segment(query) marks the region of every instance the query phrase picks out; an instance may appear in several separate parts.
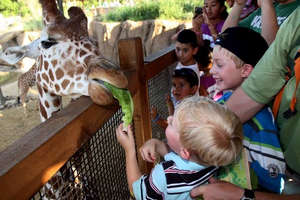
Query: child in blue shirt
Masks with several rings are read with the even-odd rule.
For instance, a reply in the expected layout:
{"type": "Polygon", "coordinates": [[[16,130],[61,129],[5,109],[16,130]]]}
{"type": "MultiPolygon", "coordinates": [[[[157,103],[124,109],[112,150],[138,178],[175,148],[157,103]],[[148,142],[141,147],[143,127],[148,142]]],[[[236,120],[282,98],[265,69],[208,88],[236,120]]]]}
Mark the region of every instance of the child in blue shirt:
{"type": "MultiPolygon", "coordinates": [[[[210,71],[216,81],[217,88],[221,91],[231,90],[233,91],[242,84],[244,80],[248,77],[256,64],[268,48],[268,44],[259,33],[244,27],[227,28],[217,39],[213,52],[213,65],[210,71]]],[[[277,129],[273,117],[272,113],[268,107],[265,107],[249,121],[243,124],[244,139],[243,144],[247,151],[250,167],[254,172],[257,178],[258,185],[270,191],[280,193],[281,189],[281,180],[284,176],[285,172],[285,164],[282,150],[280,146],[277,129]]],[[[217,101],[223,103],[228,100],[232,92],[227,92],[217,101]]]]}
{"type": "MultiPolygon", "coordinates": [[[[156,139],[152,139],[146,142],[145,148],[153,148],[153,151],[164,157],[164,161],[158,164],[156,164],[149,175],[142,175],[137,163],[134,136],[130,127],[128,133],[122,131],[122,123],[117,129],[116,133],[119,143],[123,146],[126,156],[126,169],[129,188],[134,195],[136,199],[191,199],[189,192],[196,186],[206,183],[211,176],[217,171],[218,167],[227,165],[236,160],[240,153],[242,148],[242,125],[236,115],[223,106],[205,97],[193,96],[184,99],[177,107],[173,116],[168,116],[168,126],[165,131],[168,145],[172,151],[170,152],[166,145],[162,142],[156,139]]],[[[146,160],[144,155],[141,156],[146,160]]]]}

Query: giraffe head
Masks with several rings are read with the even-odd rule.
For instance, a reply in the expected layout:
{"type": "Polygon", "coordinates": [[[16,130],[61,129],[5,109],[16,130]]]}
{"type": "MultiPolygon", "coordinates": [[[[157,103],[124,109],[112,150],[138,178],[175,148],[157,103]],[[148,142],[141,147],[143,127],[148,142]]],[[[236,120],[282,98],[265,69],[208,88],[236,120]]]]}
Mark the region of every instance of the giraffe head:
{"type": "Polygon", "coordinates": [[[98,50],[97,45],[92,42],[88,36],[87,18],[82,10],[77,7],[71,7],[68,11],[69,19],[64,17],[57,8],[55,0],[40,0],[43,11],[43,19],[45,27],[41,35],[39,47],[40,55],[37,60],[36,79],[40,97],[40,109],[42,119],[50,117],[52,113],[60,109],[61,104],[58,96],[71,95],[74,97],[81,95],[90,96],[95,103],[102,105],[106,105],[112,103],[113,99],[112,94],[104,87],[103,82],[107,82],[119,88],[126,88],[128,84],[127,79],[121,70],[112,63],[102,57],[98,50]]]}
{"type": "Polygon", "coordinates": [[[100,53],[96,44],[90,39],[88,35],[87,18],[82,10],[77,7],[71,7],[68,11],[69,19],[64,17],[57,8],[55,0],[40,0],[43,11],[43,21],[45,26],[39,39],[26,46],[20,47],[12,47],[5,50],[5,52],[0,57],[11,63],[16,63],[25,56],[36,58],[36,65],[31,70],[34,77],[29,77],[30,80],[35,80],[39,92],[40,108],[40,115],[43,122],[55,112],[61,109],[61,96],[70,95],[75,98],[82,95],[89,96],[96,104],[103,105],[107,105],[113,103],[113,96],[102,83],[107,82],[119,88],[126,88],[128,85],[128,80],[119,67],[104,58],[100,53]]]}

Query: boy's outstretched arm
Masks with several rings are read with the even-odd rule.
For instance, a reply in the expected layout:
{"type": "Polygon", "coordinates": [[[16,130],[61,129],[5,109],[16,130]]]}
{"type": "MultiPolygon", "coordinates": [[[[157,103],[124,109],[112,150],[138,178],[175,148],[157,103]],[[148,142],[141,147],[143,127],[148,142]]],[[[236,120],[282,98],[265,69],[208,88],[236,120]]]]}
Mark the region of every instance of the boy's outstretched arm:
{"type": "Polygon", "coordinates": [[[134,138],[131,125],[129,125],[128,132],[124,132],[123,129],[123,123],[119,125],[119,126],[116,130],[116,134],[118,142],[119,142],[124,149],[125,150],[126,160],[126,170],[128,186],[131,193],[133,193],[133,191],[132,184],[142,176],[141,172],[138,166],[138,162],[137,162],[135,145],[134,138]]]}

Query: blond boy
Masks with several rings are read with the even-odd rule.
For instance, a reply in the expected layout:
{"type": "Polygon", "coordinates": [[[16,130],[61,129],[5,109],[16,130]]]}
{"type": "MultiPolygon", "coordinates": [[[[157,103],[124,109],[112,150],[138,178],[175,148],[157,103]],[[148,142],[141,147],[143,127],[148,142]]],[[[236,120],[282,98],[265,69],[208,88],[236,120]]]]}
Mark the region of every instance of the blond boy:
{"type": "Polygon", "coordinates": [[[124,148],[126,155],[126,162],[127,178],[130,191],[133,192],[136,199],[191,199],[189,192],[195,187],[207,182],[210,177],[217,171],[218,167],[227,165],[235,160],[238,156],[242,148],[242,125],[238,118],[230,111],[221,105],[214,102],[204,97],[194,96],[185,99],[179,104],[173,116],[168,116],[168,126],[165,132],[168,143],[171,153],[164,143],[156,139],[152,139],[146,142],[141,149],[142,157],[146,160],[152,162],[158,154],[164,157],[164,161],[155,165],[150,175],[142,175],[138,166],[136,158],[136,153],[133,134],[131,128],[128,133],[122,132],[122,123],[116,131],[118,141],[124,148]]]}

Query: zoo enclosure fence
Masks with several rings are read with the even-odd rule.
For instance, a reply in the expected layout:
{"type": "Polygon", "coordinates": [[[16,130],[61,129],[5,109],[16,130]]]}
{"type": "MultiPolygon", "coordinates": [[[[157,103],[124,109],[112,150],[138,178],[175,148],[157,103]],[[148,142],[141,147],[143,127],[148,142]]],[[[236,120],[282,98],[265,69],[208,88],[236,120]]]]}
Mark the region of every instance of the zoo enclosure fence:
{"type": "MultiPolygon", "coordinates": [[[[23,137],[0,153],[0,199],[87,199],[130,199],[129,192],[127,188],[125,165],[125,156],[123,150],[117,142],[115,135],[115,129],[121,122],[122,112],[117,102],[110,106],[97,106],[87,97],[81,97],[45,122],[34,128],[23,137]]],[[[135,133],[136,145],[138,149],[147,140],[153,137],[163,139],[163,132],[155,124],[151,124],[149,110],[152,105],[156,106],[163,117],[167,117],[167,109],[165,105],[165,94],[170,90],[170,72],[177,60],[172,46],[144,59],[142,42],[140,38],[133,38],[120,40],[118,45],[120,66],[128,78],[129,82],[129,89],[133,97],[135,108],[133,120],[135,133]]],[[[139,165],[143,172],[149,172],[153,165],[144,162],[137,154],[139,165]]]]}

